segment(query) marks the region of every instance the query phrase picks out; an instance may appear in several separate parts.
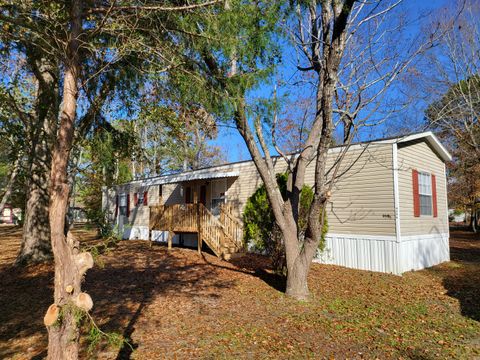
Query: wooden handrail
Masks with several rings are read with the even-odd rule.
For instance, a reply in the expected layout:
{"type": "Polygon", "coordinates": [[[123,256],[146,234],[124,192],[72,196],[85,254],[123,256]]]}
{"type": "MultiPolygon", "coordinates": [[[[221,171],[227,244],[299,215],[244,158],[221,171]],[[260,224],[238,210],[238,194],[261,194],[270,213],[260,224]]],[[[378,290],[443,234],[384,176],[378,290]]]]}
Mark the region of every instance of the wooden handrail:
{"type": "Polygon", "coordinates": [[[241,222],[233,216],[231,207],[222,206],[220,210],[220,220],[215,217],[202,203],[196,204],[181,204],[150,206],[150,221],[149,226],[150,230],[165,230],[171,232],[193,232],[198,233],[199,239],[199,247],[201,241],[205,241],[217,256],[222,256],[222,252],[224,248],[233,248],[237,251],[243,250],[243,231],[241,222]]]}
{"type": "Polygon", "coordinates": [[[225,204],[220,207],[220,221],[223,226],[226,233],[231,239],[235,246],[237,250],[243,250],[243,226],[241,222],[233,215],[232,208],[229,204],[225,204]]]}

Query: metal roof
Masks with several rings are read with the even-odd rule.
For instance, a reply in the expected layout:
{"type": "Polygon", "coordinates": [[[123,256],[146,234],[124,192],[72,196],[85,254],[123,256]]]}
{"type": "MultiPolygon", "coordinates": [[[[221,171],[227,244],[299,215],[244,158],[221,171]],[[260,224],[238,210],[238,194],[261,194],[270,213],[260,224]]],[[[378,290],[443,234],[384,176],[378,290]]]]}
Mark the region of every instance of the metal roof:
{"type": "Polygon", "coordinates": [[[194,180],[209,179],[214,179],[236,177],[240,175],[239,171],[229,171],[225,172],[217,171],[213,170],[208,171],[202,170],[188,172],[147,179],[141,180],[142,185],[148,186],[151,185],[156,185],[181,182],[194,180]]]}
{"type": "MultiPolygon", "coordinates": [[[[225,178],[232,177],[238,177],[240,173],[239,168],[244,164],[251,163],[253,160],[242,160],[244,161],[233,162],[199,169],[170,175],[166,175],[136,180],[118,186],[123,186],[128,184],[139,183],[143,185],[151,185],[172,183],[192,180],[225,178]]],[[[405,143],[412,141],[423,139],[432,146],[441,158],[445,161],[452,161],[452,156],[431,131],[409,134],[402,136],[393,137],[360,142],[351,144],[350,149],[354,149],[357,147],[364,147],[371,144],[382,144],[405,143]]],[[[339,145],[331,148],[329,151],[334,152],[339,151],[346,145],[339,145]]],[[[279,156],[272,156],[275,160],[279,156]]],[[[291,156],[295,156],[293,153],[291,156]]]]}

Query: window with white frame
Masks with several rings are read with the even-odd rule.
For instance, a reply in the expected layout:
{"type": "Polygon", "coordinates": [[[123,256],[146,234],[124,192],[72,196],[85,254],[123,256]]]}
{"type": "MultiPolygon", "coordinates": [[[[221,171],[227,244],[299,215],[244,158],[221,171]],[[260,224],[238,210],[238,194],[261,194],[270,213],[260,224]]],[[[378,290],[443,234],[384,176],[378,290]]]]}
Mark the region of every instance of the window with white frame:
{"type": "Polygon", "coordinates": [[[432,185],[431,174],[427,173],[419,172],[418,176],[420,208],[420,215],[432,215],[432,185]]]}

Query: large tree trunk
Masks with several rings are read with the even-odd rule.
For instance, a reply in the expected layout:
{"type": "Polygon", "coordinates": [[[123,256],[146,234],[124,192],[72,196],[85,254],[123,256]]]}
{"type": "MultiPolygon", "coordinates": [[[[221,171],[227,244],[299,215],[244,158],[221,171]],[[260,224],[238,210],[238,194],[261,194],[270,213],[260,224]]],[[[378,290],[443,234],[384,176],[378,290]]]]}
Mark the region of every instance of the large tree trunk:
{"type": "Polygon", "coordinates": [[[302,257],[297,257],[297,259],[294,263],[292,267],[288,270],[287,282],[286,287],[286,295],[290,296],[299,300],[307,300],[309,296],[309,292],[307,280],[310,265],[304,262],[302,257]]]}
{"type": "MultiPolygon", "coordinates": [[[[254,120],[256,139],[250,127],[246,112],[245,98],[239,97],[235,107],[234,119],[238,131],[243,138],[265,187],[267,197],[277,224],[284,237],[284,241],[287,267],[287,294],[298,299],[306,299],[308,295],[307,278],[311,263],[318,247],[321,237],[324,219],[319,220],[320,214],[325,212],[325,205],[335,177],[328,184],[325,178],[326,157],[332,138],[332,100],[338,76],[338,68],[344,52],[347,33],[347,23],[355,0],[336,1],[330,0],[320,2],[296,2],[301,12],[301,4],[306,5],[310,24],[310,41],[304,40],[302,34],[301,39],[304,51],[310,51],[307,57],[311,65],[303,71],[313,70],[316,74],[317,90],[315,118],[309,130],[308,138],[302,146],[303,149],[293,161],[284,155],[291,171],[287,184],[287,200],[283,199],[275,177],[275,165],[270,155],[270,149],[264,138],[261,123],[254,120]],[[298,222],[300,193],[305,183],[306,166],[315,159],[315,188],[314,199],[309,211],[308,224],[304,240],[299,238],[299,229],[298,222]]],[[[212,74],[222,73],[213,56],[204,55],[204,61],[212,74]]],[[[226,91],[228,87],[220,76],[216,78],[226,91]]],[[[334,165],[338,170],[339,162],[334,165]]]]}
{"type": "Polygon", "coordinates": [[[49,180],[50,162],[48,158],[46,145],[43,141],[39,143],[35,153],[35,157],[31,169],[31,175],[28,188],[28,195],[26,204],[22,240],[21,248],[16,260],[17,264],[36,263],[46,261],[52,259],[52,252],[50,240],[50,229],[48,216],[49,198],[49,180]]]}
{"type": "Polygon", "coordinates": [[[57,66],[45,57],[39,57],[34,53],[29,53],[29,62],[38,81],[38,88],[36,110],[36,122],[32,127],[30,134],[29,172],[30,176],[28,183],[22,240],[21,248],[16,260],[16,264],[37,263],[52,259],[52,252],[50,238],[50,228],[48,218],[48,209],[50,197],[49,190],[49,182],[51,166],[51,158],[50,154],[55,133],[55,126],[58,114],[57,101],[58,94],[57,89],[57,66]]]}
{"type": "Polygon", "coordinates": [[[63,311],[60,326],[48,326],[49,337],[48,350],[48,358],[65,360],[78,359],[78,349],[79,329],[73,312],[76,305],[72,306],[67,305],[76,304],[75,300],[81,292],[81,286],[82,272],[78,263],[78,246],[70,234],[65,235],[65,220],[67,212],[69,193],[68,175],[67,170],[71,148],[73,143],[78,91],[78,80],[80,72],[79,57],[79,37],[82,29],[81,16],[82,12],[80,0],[72,0],[71,5],[71,28],[65,64],[63,91],[63,99],[60,117],[60,123],[58,131],[58,138],[53,151],[51,177],[51,197],[49,214],[51,233],[51,239],[55,265],[54,300],[56,306],[63,307],[63,311]]]}
{"type": "Polygon", "coordinates": [[[286,231],[283,232],[285,243],[285,247],[287,266],[287,272],[286,295],[287,295],[300,300],[307,300],[309,296],[309,292],[307,278],[311,260],[309,261],[306,259],[304,251],[296,245],[300,243],[296,231],[291,231],[290,227],[287,227],[286,231]]]}

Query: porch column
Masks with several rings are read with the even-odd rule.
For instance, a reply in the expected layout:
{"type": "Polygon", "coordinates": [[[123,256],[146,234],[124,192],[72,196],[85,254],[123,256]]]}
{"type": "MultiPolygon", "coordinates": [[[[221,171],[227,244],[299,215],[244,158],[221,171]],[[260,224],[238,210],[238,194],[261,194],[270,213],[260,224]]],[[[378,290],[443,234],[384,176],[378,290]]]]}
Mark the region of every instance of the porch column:
{"type": "Polygon", "coordinates": [[[173,231],[169,230],[168,235],[168,250],[172,250],[172,240],[174,235],[173,231]]]}
{"type": "MultiPolygon", "coordinates": [[[[169,223],[168,230],[168,250],[171,250],[172,248],[173,231],[172,232],[173,226],[173,213],[174,212],[170,211],[168,213],[168,225],[169,223]]],[[[170,209],[171,211],[171,208],[170,209]]]]}

